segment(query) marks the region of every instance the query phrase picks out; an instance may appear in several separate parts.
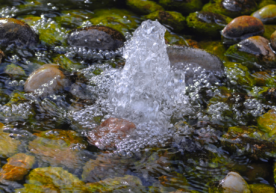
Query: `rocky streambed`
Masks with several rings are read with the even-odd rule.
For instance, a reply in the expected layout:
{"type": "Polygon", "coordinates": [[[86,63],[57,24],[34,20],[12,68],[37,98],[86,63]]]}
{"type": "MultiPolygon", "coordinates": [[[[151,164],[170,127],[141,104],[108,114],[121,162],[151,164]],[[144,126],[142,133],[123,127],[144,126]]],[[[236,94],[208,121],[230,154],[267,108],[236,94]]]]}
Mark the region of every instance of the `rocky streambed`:
{"type": "MultiPolygon", "coordinates": [[[[234,192],[269,193],[275,192],[276,178],[276,67],[276,0],[184,0],[180,1],[168,0],[87,0],[83,1],[73,0],[20,0],[0,1],[0,168],[0,192],[9,192],[159,192],[163,193],[200,192],[234,192]],[[155,100],[150,107],[143,103],[127,104],[137,112],[131,113],[131,109],[114,109],[114,103],[118,103],[124,82],[117,81],[120,75],[125,66],[130,69],[131,63],[126,62],[134,51],[127,51],[125,45],[129,45],[134,31],[146,20],[159,21],[166,29],[164,43],[168,44],[166,50],[153,44],[146,54],[152,54],[152,58],[138,57],[136,62],[143,62],[147,64],[158,61],[162,64],[165,50],[175,77],[168,82],[163,81],[171,72],[162,75],[160,68],[151,69],[151,64],[142,67],[143,74],[138,81],[132,81],[128,93],[130,101],[137,98],[133,93],[146,93],[143,99],[153,99],[158,95],[162,102],[155,100]],[[156,83],[165,82],[166,92],[157,88],[153,89],[156,95],[146,92],[152,87],[144,77],[151,77],[148,72],[153,72],[152,77],[157,79],[156,83]],[[168,123],[160,119],[142,124],[138,120],[149,119],[159,113],[161,118],[165,117],[168,123]],[[142,108],[147,108],[153,114],[143,114],[142,108]],[[142,84],[147,84],[143,90],[133,88],[142,84]],[[176,88],[171,90],[170,85],[176,88]]],[[[148,42],[140,42],[137,50],[155,38],[161,38],[153,36],[148,42]]],[[[151,28],[147,34],[156,32],[151,28]]]]}

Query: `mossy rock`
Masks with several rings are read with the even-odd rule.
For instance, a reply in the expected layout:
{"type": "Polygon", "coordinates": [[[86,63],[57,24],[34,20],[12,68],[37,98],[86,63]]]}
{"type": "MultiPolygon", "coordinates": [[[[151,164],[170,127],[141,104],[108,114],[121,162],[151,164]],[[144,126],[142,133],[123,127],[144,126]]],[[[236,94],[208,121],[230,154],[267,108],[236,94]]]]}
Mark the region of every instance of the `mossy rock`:
{"type": "Polygon", "coordinates": [[[5,73],[11,76],[12,77],[18,78],[25,77],[26,75],[26,74],[22,67],[19,66],[14,64],[9,64],[11,65],[6,66],[5,73]]]}
{"type": "Polygon", "coordinates": [[[275,188],[272,186],[265,184],[251,184],[249,185],[251,192],[252,193],[275,193],[275,188]]]}
{"type": "Polygon", "coordinates": [[[226,49],[222,42],[220,41],[201,41],[200,43],[199,41],[199,46],[206,51],[218,57],[221,61],[225,62],[229,61],[228,60],[226,56],[224,56],[224,54],[226,50],[226,49]]]}
{"type": "Polygon", "coordinates": [[[270,77],[271,79],[271,72],[269,71],[259,71],[261,72],[256,72],[251,75],[254,79],[256,83],[257,86],[266,86],[266,82],[270,82],[268,81],[267,81],[270,77]]]}
{"type": "Polygon", "coordinates": [[[170,32],[168,31],[166,31],[165,34],[165,36],[164,36],[166,44],[174,45],[183,46],[187,46],[189,45],[187,41],[184,37],[178,35],[170,32]]]}
{"type": "Polygon", "coordinates": [[[173,28],[172,29],[173,31],[178,32],[182,31],[184,29],[186,21],[185,23],[185,19],[186,20],[184,16],[180,13],[172,11],[155,11],[157,12],[150,13],[150,14],[145,16],[146,19],[149,19],[154,21],[157,20],[161,23],[164,24],[168,25],[173,28]]]}
{"type": "Polygon", "coordinates": [[[29,150],[38,157],[38,160],[42,163],[46,162],[53,166],[60,166],[65,167],[71,169],[75,169],[84,163],[82,161],[80,158],[82,149],[86,148],[86,143],[77,133],[73,131],[55,130],[47,131],[35,134],[37,138],[30,142],[28,146],[29,150]],[[75,146],[78,146],[78,149],[74,149],[75,146]]]}
{"type": "Polygon", "coordinates": [[[84,21],[88,20],[94,17],[94,13],[90,11],[86,10],[77,10],[73,9],[75,10],[66,10],[61,12],[62,14],[62,15],[55,18],[56,22],[61,25],[67,27],[76,28],[82,25],[84,21]]]}
{"type": "Polygon", "coordinates": [[[63,193],[68,192],[85,192],[86,188],[84,182],[83,182],[74,175],[63,169],[59,167],[48,167],[44,168],[37,168],[31,171],[29,175],[27,177],[27,184],[24,184],[24,188],[18,189],[16,189],[16,193],[38,192],[59,192],[63,193]]]}
{"type": "Polygon", "coordinates": [[[276,25],[264,25],[265,33],[264,31],[263,37],[267,38],[265,39],[270,39],[272,34],[274,34],[272,33],[276,31],[276,25]]]}
{"type": "Polygon", "coordinates": [[[250,87],[254,86],[256,83],[254,79],[249,72],[248,68],[239,63],[231,62],[225,62],[224,64],[225,68],[225,72],[226,72],[228,78],[230,79],[231,83],[235,83],[235,81],[237,85],[249,86],[250,87]]]}
{"type": "Polygon", "coordinates": [[[127,0],[126,2],[129,8],[138,13],[143,14],[148,14],[157,11],[162,11],[164,10],[162,6],[161,6],[155,2],[150,0],[127,0]]]}
{"type": "Polygon", "coordinates": [[[187,20],[187,26],[193,31],[197,34],[204,35],[211,37],[215,37],[220,38],[220,32],[227,24],[231,22],[232,19],[229,17],[220,14],[208,12],[201,11],[203,12],[200,12],[190,13],[186,20],[187,20]]]}
{"type": "Polygon", "coordinates": [[[222,4],[222,2],[225,0],[213,0],[203,6],[202,11],[207,11],[211,12],[225,15],[229,17],[234,18],[243,15],[249,15],[258,9],[257,5],[254,0],[246,0],[246,1],[241,3],[241,5],[246,6],[248,6],[249,3],[251,3],[251,6],[241,10],[242,11],[231,11],[226,9],[222,4]]]}
{"type": "Polygon", "coordinates": [[[193,12],[201,10],[202,6],[203,5],[201,0],[186,0],[182,1],[168,0],[159,0],[159,4],[163,6],[166,10],[171,10],[178,11],[184,14],[188,14],[193,12]]]}
{"type": "Polygon", "coordinates": [[[259,117],[258,116],[257,123],[259,128],[264,132],[270,135],[271,136],[276,136],[275,134],[276,132],[276,112],[273,110],[269,110],[268,112],[259,117]]]}
{"type": "Polygon", "coordinates": [[[124,34],[127,32],[129,32],[133,31],[138,27],[140,23],[140,19],[133,13],[129,11],[122,9],[103,9],[99,10],[95,10],[94,12],[94,16],[93,18],[89,20],[93,25],[101,25],[109,27],[114,29],[124,34]]]}
{"type": "Polygon", "coordinates": [[[260,9],[268,5],[272,4],[276,4],[276,1],[274,0],[263,0],[259,3],[258,8],[259,9],[260,9]]]}
{"type": "Polygon", "coordinates": [[[275,162],[273,167],[273,171],[274,183],[276,183],[276,162],[275,162]]]}
{"type": "Polygon", "coordinates": [[[84,64],[82,64],[73,60],[74,59],[71,59],[62,54],[59,54],[61,55],[57,55],[53,60],[53,63],[58,64],[59,64],[62,69],[63,67],[63,69],[68,71],[71,72],[81,69],[85,68],[84,64]]]}
{"type": "Polygon", "coordinates": [[[4,92],[0,90],[0,105],[4,105],[5,104],[10,100],[10,96],[8,95],[4,92]]]}

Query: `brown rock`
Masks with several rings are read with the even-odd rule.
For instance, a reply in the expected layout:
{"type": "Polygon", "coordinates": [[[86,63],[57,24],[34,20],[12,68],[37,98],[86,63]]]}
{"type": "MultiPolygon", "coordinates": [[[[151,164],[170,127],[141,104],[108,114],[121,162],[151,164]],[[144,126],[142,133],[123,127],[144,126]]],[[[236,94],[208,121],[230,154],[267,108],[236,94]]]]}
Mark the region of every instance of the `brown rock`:
{"type": "Polygon", "coordinates": [[[35,157],[23,153],[19,153],[9,158],[8,159],[8,163],[3,166],[0,172],[0,179],[3,180],[15,181],[22,180],[26,174],[28,174],[29,171],[32,167],[35,161],[35,157]]]}
{"type": "Polygon", "coordinates": [[[224,38],[224,43],[227,44],[232,44],[244,39],[245,39],[251,36],[260,35],[264,33],[264,26],[262,22],[262,21],[257,18],[250,16],[240,16],[231,21],[222,31],[222,35],[224,38]]]}
{"type": "Polygon", "coordinates": [[[114,118],[110,118],[101,123],[102,124],[98,127],[97,127],[88,133],[88,142],[91,144],[96,146],[101,149],[114,149],[116,144],[116,140],[121,140],[125,138],[132,131],[136,129],[136,128],[135,124],[124,119],[114,118]]]}
{"type": "Polygon", "coordinates": [[[64,79],[65,79],[64,73],[57,68],[60,66],[53,64],[45,64],[31,74],[26,81],[24,86],[25,92],[31,92],[35,91],[35,90],[43,87],[46,88],[48,93],[50,93],[62,88],[63,87],[65,83],[64,79]],[[44,84],[48,84],[47,86],[44,84]]]}

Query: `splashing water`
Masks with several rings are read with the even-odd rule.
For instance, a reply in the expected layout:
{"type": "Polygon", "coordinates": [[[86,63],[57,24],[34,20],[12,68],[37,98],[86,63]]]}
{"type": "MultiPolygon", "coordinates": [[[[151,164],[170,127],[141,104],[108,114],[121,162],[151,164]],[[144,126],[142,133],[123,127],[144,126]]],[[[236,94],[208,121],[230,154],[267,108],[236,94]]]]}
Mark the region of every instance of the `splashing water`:
{"type": "Polygon", "coordinates": [[[114,107],[113,116],[127,119],[135,123],[138,129],[147,128],[154,133],[159,133],[171,126],[169,120],[173,110],[177,106],[182,105],[185,101],[185,79],[184,74],[179,71],[173,71],[171,68],[164,37],[166,29],[157,21],[151,21],[149,20],[142,23],[142,25],[135,31],[131,40],[126,43],[123,53],[123,56],[126,60],[125,66],[119,74],[118,78],[114,80],[114,84],[109,93],[109,99],[112,106],[114,107]]]}

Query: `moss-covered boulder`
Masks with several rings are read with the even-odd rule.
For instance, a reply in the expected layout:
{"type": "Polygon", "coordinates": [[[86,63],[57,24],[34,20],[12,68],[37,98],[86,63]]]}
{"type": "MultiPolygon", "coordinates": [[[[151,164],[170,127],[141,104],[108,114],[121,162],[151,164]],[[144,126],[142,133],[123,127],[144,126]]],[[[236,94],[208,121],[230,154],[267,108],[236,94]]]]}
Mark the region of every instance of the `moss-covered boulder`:
{"type": "Polygon", "coordinates": [[[126,1],[129,8],[138,13],[143,14],[148,14],[156,11],[160,11],[164,10],[163,7],[158,4],[154,1],[148,0],[128,0],[126,1]]]}
{"type": "Polygon", "coordinates": [[[43,168],[37,168],[31,171],[29,175],[27,177],[27,184],[24,184],[24,188],[18,189],[14,192],[18,193],[41,192],[59,192],[63,193],[68,192],[85,192],[86,188],[84,182],[83,182],[74,175],[63,169],[59,167],[47,167],[43,168]]]}
{"type": "Polygon", "coordinates": [[[140,21],[139,17],[135,14],[127,10],[121,9],[102,9],[100,10],[95,10],[94,12],[94,16],[93,18],[89,20],[93,25],[101,25],[109,27],[114,29],[124,34],[127,32],[129,32],[133,31],[139,26],[140,22],[140,21]]]}
{"type": "Polygon", "coordinates": [[[266,68],[271,68],[275,67],[276,57],[269,45],[269,41],[266,39],[260,36],[254,36],[240,42],[240,43],[229,47],[229,49],[225,52],[225,56],[229,57],[230,59],[245,63],[251,64],[256,63],[266,68]]]}
{"type": "Polygon", "coordinates": [[[220,14],[209,12],[202,11],[200,12],[190,13],[188,17],[187,18],[187,24],[190,29],[198,34],[203,35],[207,35],[210,37],[215,37],[219,38],[220,36],[220,32],[232,19],[226,16],[220,14]]]}
{"type": "Polygon", "coordinates": [[[154,20],[158,20],[160,23],[168,25],[171,27],[172,27],[172,31],[179,32],[183,30],[185,26],[185,17],[180,13],[172,11],[162,11],[158,10],[160,11],[156,11],[145,16],[146,19],[154,20]]]}
{"type": "Polygon", "coordinates": [[[233,85],[234,84],[246,86],[247,86],[251,87],[254,86],[256,82],[255,81],[253,77],[251,75],[247,67],[242,65],[243,64],[232,62],[226,62],[224,63],[225,69],[225,71],[227,75],[227,77],[233,85]]]}
{"type": "Polygon", "coordinates": [[[265,184],[251,184],[249,185],[251,192],[252,193],[275,193],[275,188],[272,186],[265,184]]]}
{"type": "Polygon", "coordinates": [[[268,5],[253,13],[252,16],[257,18],[261,20],[264,24],[276,24],[276,5],[271,4],[269,5],[268,5]]]}
{"type": "Polygon", "coordinates": [[[23,179],[26,174],[28,174],[29,171],[33,166],[35,162],[35,157],[33,156],[22,153],[19,153],[7,159],[8,163],[5,164],[0,171],[0,180],[18,181],[23,179]]]}
{"type": "Polygon", "coordinates": [[[247,0],[243,1],[239,0],[214,0],[204,5],[205,6],[201,9],[204,11],[208,11],[210,12],[222,14],[233,18],[238,16],[245,15],[249,15],[253,12],[257,10],[257,5],[255,1],[256,0],[247,0]]]}
{"type": "Polygon", "coordinates": [[[264,132],[270,135],[271,136],[275,136],[276,130],[276,112],[273,110],[269,110],[269,111],[258,118],[257,121],[258,127],[264,132]]]}
{"type": "Polygon", "coordinates": [[[10,157],[18,152],[18,148],[21,143],[21,142],[15,139],[11,138],[9,133],[5,133],[3,130],[4,126],[1,122],[0,124],[0,157],[2,158],[6,158],[10,157]]]}
{"type": "Polygon", "coordinates": [[[71,169],[75,169],[83,164],[81,157],[81,150],[86,148],[86,142],[76,132],[68,130],[69,131],[59,130],[54,130],[50,131],[47,131],[34,134],[38,137],[29,143],[28,147],[31,152],[36,155],[40,164],[47,163],[53,166],[60,166],[65,167],[71,169]]]}
{"type": "Polygon", "coordinates": [[[178,11],[184,14],[188,14],[193,12],[198,11],[202,8],[202,4],[203,5],[201,0],[185,0],[181,1],[167,0],[159,0],[159,4],[163,6],[166,10],[171,10],[178,11]]]}

